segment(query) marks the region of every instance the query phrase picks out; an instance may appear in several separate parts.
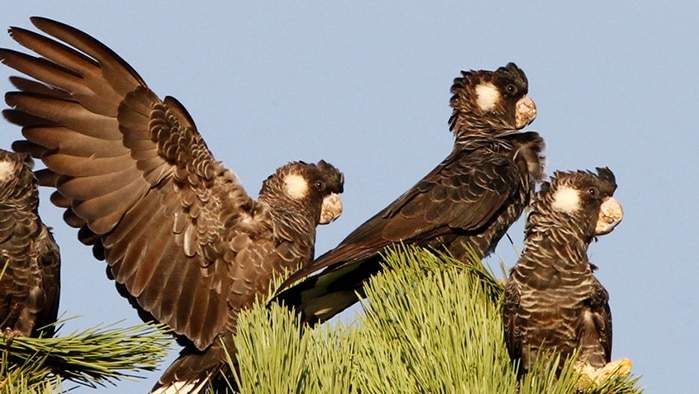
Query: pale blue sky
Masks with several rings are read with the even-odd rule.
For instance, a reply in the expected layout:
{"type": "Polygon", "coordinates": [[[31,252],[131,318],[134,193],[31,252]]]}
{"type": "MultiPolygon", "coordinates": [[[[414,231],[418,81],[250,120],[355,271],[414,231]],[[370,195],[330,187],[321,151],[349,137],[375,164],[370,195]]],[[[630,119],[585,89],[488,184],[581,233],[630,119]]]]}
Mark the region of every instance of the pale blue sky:
{"type": "MultiPolygon", "coordinates": [[[[543,2],[390,2],[225,2],[128,1],[114,2],[79,1],[45,2],[23,0],[2,5],[0,27],[29,26],[28,16],[41,15],[69,23],[100,39],[127,60],[160,96],[174,95],[188,108],[214,154],[239,175],[250,192],[256,194],[262,180],[287,161],[327,159],[346,174],[345,213],[339,221],[319,229],[317,252],[322,253],[420,179],[449,153],[453,141],[447,126],[451,82],[461,69],[492,69],[514,60],[527,74],[540,117],[527,129],[539,131],[547,141],[548,172],[609,166],[618,178],[617,198],[625,207],[624,223],[589,249],[593,261],[600,267],[597,276],[610,292],[614,323],[614,358],[629,357],[648,392],[687,393],[695,391],[699,381],[695,373],[699,303],[696,222],[699,216],[695,194],[699,175],[696,163],[699,72],[699,8],[695,1],[657,2],[543,2]]],[[[90,250],[77,242],[75,232],[62,223],[60,212],[43,199],[42,212],[45,222],[54,227],[63,254],[63,295],[60,311],[83,316],[66,324],[67,331],[126,319],[125,325],[140,321],[106,278],[104,264],[93,259],[90,250]]],[[[160,375],[157,371],[138,383],[127,382],[99,392],[145,392],[160,375]]],[[[17,128],[1,120],[0,147],[6,148],[20,135],[17,128]]],[[[510,266],[517,260],[512,246],[503,242],[497,253],[510,266]]],[[[519,248],[523,236],[521,222],[508,232],[519,248]]],[[[1,67],[0,91],[8,90],[9,69],[1,67]]],[[[17,48],[7,35],[0,35],[0,46],[17,48]]]]}

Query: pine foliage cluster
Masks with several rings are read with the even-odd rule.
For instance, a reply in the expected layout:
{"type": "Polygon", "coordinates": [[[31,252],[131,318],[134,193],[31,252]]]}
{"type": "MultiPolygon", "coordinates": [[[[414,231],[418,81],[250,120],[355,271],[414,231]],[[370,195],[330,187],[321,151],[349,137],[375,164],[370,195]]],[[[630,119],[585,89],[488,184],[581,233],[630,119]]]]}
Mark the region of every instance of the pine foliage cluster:
{"type": "Polygon", "coordinates": [[[138,371],[151,371],[157,369],[167,354],[169,345],[172,341],[171,337],[164,333],[164,327],[151,324],[143,324],[130,327],[102,326],[64,335],[60,334],[60,325],[54,338],[14,337],[10,335],[0,335],[0,393],[5,394],[25,393],[38,394],[66,392],[77,384],[92,387],[104,386],[110,384],[116,385],[119,380],[126,378],[138,378],[138,371]]]}
{"type": "Polygon", "coordinates": [[[639,377],[626,375],[611,378],[600,385],[590,384],[572,368],[572,362],[565,362],[558,378],[556,374],[559,361],[553,356],[536,366],[534,371],[518,382],[503,340],[501,313],[504,286],[480,264],[466,265],[447,256],[425,250],[408,248],[388,253],[385,260],[388,268],[368,284],[362,310],[351,323],[336,322],[302,330],[298,317],[286,308],[274,304],[270,307],[258,306],[240,318],[236,340],[238,349],[239,373],[237,384],[241,393],[515,393],[527,394],[540,393],[587,393],[592,394],[625,393],[634,394],[643,392],[637,385],[639,377]]]}

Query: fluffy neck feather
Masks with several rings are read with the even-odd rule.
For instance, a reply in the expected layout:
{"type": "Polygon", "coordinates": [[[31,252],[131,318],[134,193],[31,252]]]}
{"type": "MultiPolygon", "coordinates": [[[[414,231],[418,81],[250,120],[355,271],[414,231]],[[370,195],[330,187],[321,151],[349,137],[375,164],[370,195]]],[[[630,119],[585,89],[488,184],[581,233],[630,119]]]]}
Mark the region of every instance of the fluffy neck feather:
{"type": "Polygon", "coordinates": [[[16,209],[37,212],[39,199],[37,185],[33,175],[32,171],[21,162],[14,162],[13,166],[23,166],[22,168],[9,175],[6,181],[2,182],[2,186],[0,189],[0,200],[5,205],[13,207],[16,209]]]}
{"type": "Polygon", "coordinates": [[[308,198],[294,200],[284,195],[283,177],[278,174],[266,180],[259,197],[259,201],[269,206],[274,225],[274,233],[280,246],[279,251],[287,250],[280,245],[285,242],[289,249],[295,252],[289,255],[304,255],[308,259],[312,258],[314,252],[313,247],[315,241],[316,227],[320,213],[320,202],[316,208],[308,198]]]}
{"type": "MultiPolygon", "coordinates": [[[[556,284],[551,282],[551,278],[560,277],[557,273],[564,272],[570,277],[581,277],[571,274],[591,272],[587,251],[589,244],[594,238],[586,234],[587,230],[581,225],[582,221],[553,211],[551,207],[553,193],[549,193],[544,200],[538,200],[533,204],[532,211],[529,215],[525,231],[526,237],[523,251],[514,272],[532,271],[536,268],[538,272],[547,271],[546,280],[542,281],[541,286],[548,286],[556,284]]],[[[528,275],[522,275],[520,279],[526,278],[537,281],[528,275]]]]}

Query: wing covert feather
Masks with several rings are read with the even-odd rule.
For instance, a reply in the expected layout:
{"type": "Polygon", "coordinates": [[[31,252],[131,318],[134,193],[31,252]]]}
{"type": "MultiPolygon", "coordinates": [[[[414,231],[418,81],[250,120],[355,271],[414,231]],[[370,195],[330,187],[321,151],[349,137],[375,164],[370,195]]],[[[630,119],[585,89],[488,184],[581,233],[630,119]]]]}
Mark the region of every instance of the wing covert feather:
{"type": "Polygon", "coordinates": [[[417,184],[382,211],[350,234],[341,244],[359,244],[380,238],[386,241],[375,246],[380,247],[396,242],[408,242],[416,238],[431,237],[457,229],[465,232],[476,230],[487,224],[511,197],[518,185],[519,171],[511,160],[504,157],[477,151],[468,153],[469,160],[465,162],[455,160],[454,153],[417,184]]]}

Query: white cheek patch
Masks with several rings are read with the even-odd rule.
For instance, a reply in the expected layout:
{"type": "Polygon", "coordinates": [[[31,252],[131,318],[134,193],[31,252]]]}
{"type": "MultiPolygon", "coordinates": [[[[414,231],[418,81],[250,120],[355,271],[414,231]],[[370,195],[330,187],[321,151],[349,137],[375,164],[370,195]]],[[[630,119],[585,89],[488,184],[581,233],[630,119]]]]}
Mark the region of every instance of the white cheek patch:
{"type": "Polygon", "coordinates": [[[563,186],[556,191],[554,195],[554,199],[551,207],[555,210],[564,212],[568,213],[572,213],[580,209],[580,198],[579,191],[571,187],[563,186]]]}
{"type": "Polygon", "coordinates": [[[289,174],[284,179],[284,184],[286,193],[293,199],[300,199],[306,197],[309,187],[307,182],[301,175],[293,174],[289,174]]]}
{"type": "Polygon", "coordinates": [[[493,84],[489,82],[479,83],[475,88],[475,90],[477,97],[477,104],[483,112],[487,112],[492,110],[501,99],[501,95],[497,87],[493,84]]]}
{"type": "Polygon", "coordinates": [[[0,178],[1,180],[5,180],[14,175],[14,165],[12,162],[8,161],[0,161],[0,178]]]}

